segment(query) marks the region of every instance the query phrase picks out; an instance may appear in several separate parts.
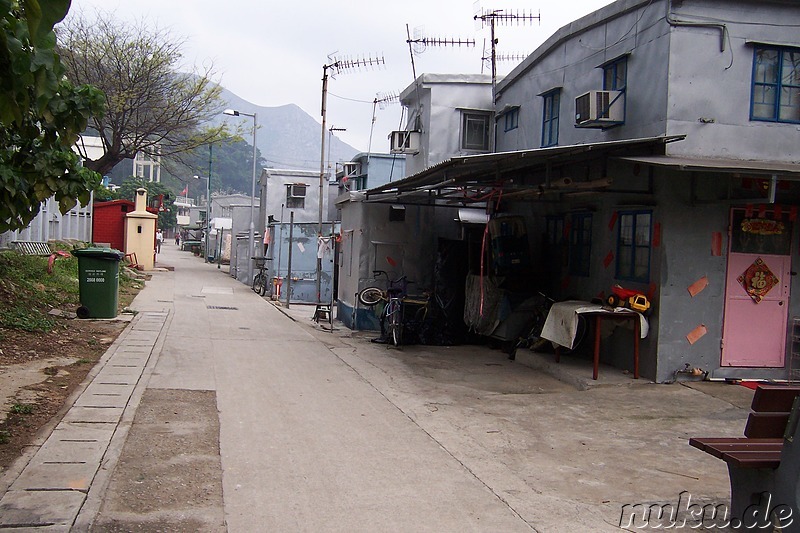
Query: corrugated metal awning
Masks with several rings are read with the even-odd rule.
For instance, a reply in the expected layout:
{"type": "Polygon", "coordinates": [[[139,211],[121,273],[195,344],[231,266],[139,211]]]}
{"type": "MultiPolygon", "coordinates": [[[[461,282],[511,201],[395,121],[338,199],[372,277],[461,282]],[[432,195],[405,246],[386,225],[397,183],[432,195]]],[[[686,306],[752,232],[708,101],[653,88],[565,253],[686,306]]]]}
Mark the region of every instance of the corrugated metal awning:
{"type": "Polygon", "coordinates": [[[449,195],[458,194],[460,199],[480,201],[482,191],[489,187],[496,189],[501,188],[505,194],[523,195],[527,192],[551,185],[547,181],[554,168],[612,157],[635,156],[651,156],[664,152],[664,145],[671,142],[683,140],[685,135],[674,136],[663,136],[516,151],[454,157],[403,179],[385,184],[366,191],[366,201],[397,201],[402,197],[435,197],[442,199],[449,195]],[[538,175],[538,180],[530,178],[538,175]]]}
{"type": "Polygon", "coordinates": [[[623,156],[618,159],[639,163],[665,167],[683,171],[709,171],[742,174],[756,174],[768,177],[776,175],[782,179],[791,178],[800,178],[800,164],[764,161],[754,161],[734,159],[702,158],[695,158],[666,155],[653,155],[651,156],[623,156]]]}

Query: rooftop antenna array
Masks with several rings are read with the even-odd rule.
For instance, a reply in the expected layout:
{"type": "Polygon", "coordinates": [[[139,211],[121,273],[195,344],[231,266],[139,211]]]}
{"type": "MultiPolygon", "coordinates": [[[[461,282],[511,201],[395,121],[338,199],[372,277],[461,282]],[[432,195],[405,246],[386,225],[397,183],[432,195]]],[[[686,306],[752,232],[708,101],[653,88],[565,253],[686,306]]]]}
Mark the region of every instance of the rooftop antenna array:
{"type": "MultiPolygon", "coordinates": [[[[499,25],[503,26],[518,25],[524,25],[536,20],[541,21],[540,13],[535,15],[531,12],[517,10],[513,12],[509,10],[483,10],[477,9],[478,13],[475,14],[473,18],[476,22],[480,21],[482,27],[490,26],[491,53],[490,58],[491,59],[492,79],[493,103],[496,97],[496,64],[498,60],[496,51],[496,47],[498,40],[495,35],[495,27],[499,25]]],[[[475,7],[479,7],[477,1],[475,7]]]]}
{"type": "Polygon", "coordinates": [[[373,110],[367,154],[367,161],[369,162],[371,151],[371,146],[374,127],[376,120],[376,112],[377,108],[384,110],[390,105],[399,102],[399,95],[393,91],[389,93],[379,92],[373,101],[373,110]]]}
{"type": "Polygon", "coordinates": [[[411,36],[408,24],[406,24],[407,34],[407,38],[406,43],[408,44],[411,61],[413,79],[415,84],[416,97],[418,106],[417,113],[417,120],[421,112],[421,101],[419,95],[419,84],[417,80],[416,70],[414,58],[414,54],[420,54],[424,53],[428,46],[458,46],[475,47],[475,39],[449,38],[423,37],[421,28],[414,28],[414,39],[411,36]]]}
{"type": "MultiPolygon", "coordinates": [[[[495,54],[495,62],[520,62],[526,58],[529,54],[517,52],[518,53],[505,53],[495,54]]],[[[481,72],[483,74],[484,67],[487,65],[491,65],[491,53],[486,50],[485,43],[483,52],[481,72]]]]}
{"type": "MultiPolygon", "coordinates": [[[[326,173],[325,162],[326,121],[327,109],[327,88],[329,73],[332,78],[338,74],[352,71],[371,70],[386,65],[383,55],[337,58],[335,52],[327,56],[329,62],[323,65],[321,109],[321,147],[319,181],[318,222],[318,237],[322,237],[324,186],[326,173]]],[[[316,267],[316,286],[317,306],[322,305],[321,296],[321,283],[322,259],[318,256],[316,267]]]]}

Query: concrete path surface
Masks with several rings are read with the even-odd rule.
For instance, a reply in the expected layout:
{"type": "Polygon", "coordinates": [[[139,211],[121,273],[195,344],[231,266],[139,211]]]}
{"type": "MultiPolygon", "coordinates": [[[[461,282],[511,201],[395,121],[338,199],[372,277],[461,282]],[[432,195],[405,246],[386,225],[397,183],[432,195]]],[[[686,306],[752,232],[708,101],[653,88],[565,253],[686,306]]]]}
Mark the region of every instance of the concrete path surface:
{"type": "Polygon", "coordinates": [[[605,385],[582,391],[527,364],[523,353],[512,363],[500,352],[477,346],[441,347],[409,346],[399,350],[369,343],[369,335],[338,328],[331,332],[312,322],[313,306],[281,308],[260,297],[219,269],[165,242],[157,264],[174,266],[174,271],[157,271],[134,303],[138,316],[107,354],[86,389],[47,442],[14,477],[0,503],[0,528],[75,531],[543,531],[618,531],[623,506],[641,503],[676,503],[681,492],[688,491],[697,502],[727,503],[728,484],[725,464],[687,445],[688,437],[741,435],[752,391],[717,383],[693,387],[649,384],[604,367],[605,385]],[[51,452],[53,438],[63,447],[51,452]]]}

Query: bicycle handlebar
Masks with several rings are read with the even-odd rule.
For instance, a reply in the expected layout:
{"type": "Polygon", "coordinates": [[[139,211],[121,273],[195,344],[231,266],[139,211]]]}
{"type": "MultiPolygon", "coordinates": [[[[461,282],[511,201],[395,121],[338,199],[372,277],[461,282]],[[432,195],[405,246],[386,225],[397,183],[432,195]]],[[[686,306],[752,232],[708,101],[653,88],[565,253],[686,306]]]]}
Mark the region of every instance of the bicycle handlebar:
{"type": "Polygon", "coordinates": [[[390,279],[387,272],[382,270],[373,270],[373,275],[375,279],[382,275],[386,277],[387,281],[391,284],[395,284],[403,282],[407,284],[411,284],[415,282],[409,281],[405,275],[402,276],[394,280],[390,279]]]}

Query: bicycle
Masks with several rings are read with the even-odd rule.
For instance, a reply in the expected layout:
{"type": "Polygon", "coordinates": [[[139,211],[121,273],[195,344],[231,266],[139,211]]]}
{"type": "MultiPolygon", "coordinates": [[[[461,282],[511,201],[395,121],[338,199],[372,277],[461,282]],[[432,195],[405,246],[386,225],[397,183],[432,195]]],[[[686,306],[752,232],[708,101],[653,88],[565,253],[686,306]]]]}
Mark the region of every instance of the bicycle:
{"type": "Polygon", "coordinates": [[[380,313],[381,339],[385,339],[398,348],[403,342],[404,328],[409,325],[409,321],[404,317],[405,304],[410,304],[419,306],[414,315],[414,324],[418,325],[422,324],[427,316],[429,299],[425,296],[419,297],[409,297],[406,286],[410,283],[405,275],[392,281],[385,271],[372,271],[376,280],[381,276],[385,276],[387,281],[387,290],[374,286],[365,288],[358,293],[358,299],[361,304],[371,307],[383,302],[384,306],[380,313]]]}
{"type": "MultiPolygon", "coordinates": [[[[533,314],[528,326],[523,331],[523,335],[508,349],[509,359],[514,360],[518,348],[527,348],[533,351],[541,351],[550,341],[541,337],[542,332],[550,309],[555,301],[554,299],[539,291],[538,295],[540,300],[533,311],[533,314]]],[[[566,347],[560,347],[561,353],[568,354],[576,351],[581,344],[585,337],[588,329],[586,320],[584,316],[580,314],[578,316],[578,324],[576,333],[572,348],[566,347]]]]}
{"type": "Polygon", "coordinates": [[[269,258],[263,257],[251,257],[251,259],[255,261],[255,267],[259,269],[257,273],[254,275],[252,283],[252,290],[261,296],[265,296],[269,282],[267,274],[268,270],[266,264],[269,258]]]}

